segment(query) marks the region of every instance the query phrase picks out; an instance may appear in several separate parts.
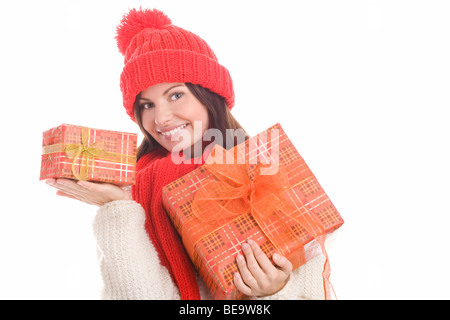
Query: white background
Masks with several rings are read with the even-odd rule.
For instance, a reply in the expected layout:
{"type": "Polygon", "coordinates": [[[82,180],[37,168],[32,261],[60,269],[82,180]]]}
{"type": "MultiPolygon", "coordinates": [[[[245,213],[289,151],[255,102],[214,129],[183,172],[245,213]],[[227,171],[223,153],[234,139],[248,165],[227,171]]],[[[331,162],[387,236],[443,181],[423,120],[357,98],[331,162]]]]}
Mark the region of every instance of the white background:
{"type": "Polygon", "coordinates": [[[162,10],[179,26],[198,34],[209,43],[223,65],[229,69],[235,85],[236,103],[233,114],[252,136],[279,121],[346,221],[330,250],[333,284],[339,299],[449,299],[450,268],[449,237],[450,153],[449,149],[450,65],[450,5],[448,1],[317,1],[195,1],[1,1],[0,8],[0,62],[1,150],[0,271],[0,299],[99,299],[102,283],[96,257],[96,245],[91,227],[97,208],[57,196],[39,177],[42,131],[64,123],[138,133],[138,127],[125,115],[118,80],[124,63],[114,40],[116,26],[128,8],[143,6],[162,10]]]}

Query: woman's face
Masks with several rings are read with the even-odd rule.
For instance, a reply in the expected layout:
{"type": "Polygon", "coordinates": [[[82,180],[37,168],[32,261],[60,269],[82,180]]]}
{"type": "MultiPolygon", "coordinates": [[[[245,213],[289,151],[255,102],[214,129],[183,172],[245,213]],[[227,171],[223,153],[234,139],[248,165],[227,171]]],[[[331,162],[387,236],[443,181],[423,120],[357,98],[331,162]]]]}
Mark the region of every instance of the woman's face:
{"type": "Polygon", "coordinates": [[[198,141],[202,139],[204,132],[208,129],[209,123],[207,109],[197,99],[183,83],[161,83],[156,85],[152,86],[141,92],[140,96],[139,105],[142,111],[142,123],[145,130],[163,147],[169,151],[174,152],[178,152],[188,148],[198,141]]]}

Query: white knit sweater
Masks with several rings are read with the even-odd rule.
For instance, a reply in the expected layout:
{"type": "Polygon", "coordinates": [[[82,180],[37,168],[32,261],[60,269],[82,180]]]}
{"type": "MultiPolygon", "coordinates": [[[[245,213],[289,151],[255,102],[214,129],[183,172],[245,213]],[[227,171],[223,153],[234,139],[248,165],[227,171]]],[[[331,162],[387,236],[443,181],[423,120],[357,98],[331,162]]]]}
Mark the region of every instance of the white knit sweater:
{"type": "MultiPolygon", "coordinates": [[[[145,211],[137,202],[130,200],[120,200],[110,202],[99,208],[98,212],[94,220],[94,234],[96,238],[101,272],[104,283],[102,294],[103,299],[135,300],[150,299],[180,299],[178,288],[173,282],[167,269],[160,264],[158,255],[145,230],[145,211]]],[[[322,273],[324,259],[320,255],[292,272],[290,279],[284,288],[274,295],[259,299],[324,299],[322,273]]],[[[201,278],[197,276],[201,299],[213,299],[201,278]]]]}

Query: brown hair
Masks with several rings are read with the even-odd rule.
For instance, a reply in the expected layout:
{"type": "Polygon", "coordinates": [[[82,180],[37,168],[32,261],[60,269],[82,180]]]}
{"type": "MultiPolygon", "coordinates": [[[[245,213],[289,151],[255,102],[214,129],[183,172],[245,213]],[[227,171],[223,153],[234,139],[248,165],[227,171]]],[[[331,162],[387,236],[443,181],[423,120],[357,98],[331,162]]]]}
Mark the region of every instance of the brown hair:
{"type": "MultiPolygon", "coordinates": [[[[245,139],[249,139],[249,136],[231,113],[223,97],[199,85],[195,85],[191,83],[185,83],[190,92],[206,107],[209,120],[209,129],[218,129],[222,134],[224,141],[216,141],[210,142],[206,141],[202,141],[202,150],[211,143],[219,144],[225,148],[229,149],[240,143],[245,139]],[[227,146],[222,144],[227,141],[227,146]]],[[[144,138],[139,147],[137,153],[137,160],[144,155],[162,146],[144,129],[142,122],[142,110],[139,105],[140,95],[139,93],[136,97],[134,104],[134,114],[136,121],[144,135],[144,138]]]]}

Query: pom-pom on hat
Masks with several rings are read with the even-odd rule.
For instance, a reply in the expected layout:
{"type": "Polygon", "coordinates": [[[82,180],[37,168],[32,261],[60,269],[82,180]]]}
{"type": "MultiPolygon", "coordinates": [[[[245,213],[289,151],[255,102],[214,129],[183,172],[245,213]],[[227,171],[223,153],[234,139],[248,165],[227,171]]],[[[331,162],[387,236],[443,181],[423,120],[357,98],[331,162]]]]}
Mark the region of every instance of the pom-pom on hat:
{"type": "Polygon", "coordinates": [[[142,91],[155,84],[166,82],[188,82],[200,85],[225,98],[227,104],[230,109],[234,106],[234,93],[232,81],[228,70],[218,63],[218,59],[205,41],[195,34],[172,24],[171,20],[162,12],[158,10],[142,9],[132,9],[124,15],[117,29],[116,39],[119,50],[124,57],[124,66],[120,81],[121,90],[123,95],[123,103],[128,115],[135,121],[133,108],[136,96],[142,91]]]}

